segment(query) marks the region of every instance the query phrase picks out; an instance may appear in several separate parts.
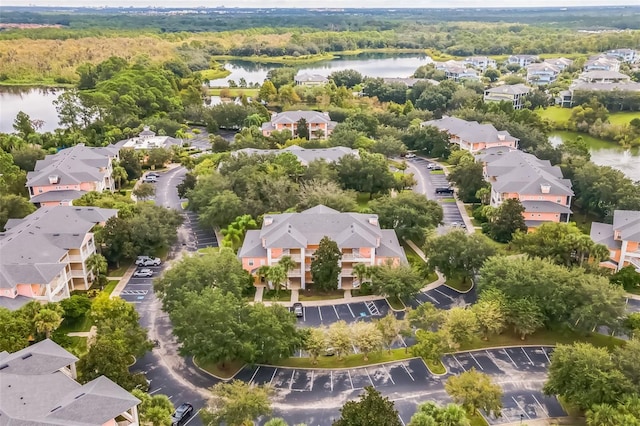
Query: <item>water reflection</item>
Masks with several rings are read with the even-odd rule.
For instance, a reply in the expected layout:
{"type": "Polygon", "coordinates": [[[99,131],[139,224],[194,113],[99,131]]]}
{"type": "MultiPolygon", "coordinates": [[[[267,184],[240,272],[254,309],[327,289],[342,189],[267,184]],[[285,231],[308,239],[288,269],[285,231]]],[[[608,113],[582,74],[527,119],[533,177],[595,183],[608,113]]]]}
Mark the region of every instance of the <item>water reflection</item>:
{"type": "Polygon", "coordinates": [[[29,115],[32,120],[42,120],[44,123],[40,131],[45,132],[54,130],[58,127],[58,115],[53,102],[62,93],[61,89],[37,87],[30,87],[30,88],[6,86],[0,89],[0,132],[7,133],[14,131],[13,126],[14,121],[18,113],[22,111],[29,115]]]}

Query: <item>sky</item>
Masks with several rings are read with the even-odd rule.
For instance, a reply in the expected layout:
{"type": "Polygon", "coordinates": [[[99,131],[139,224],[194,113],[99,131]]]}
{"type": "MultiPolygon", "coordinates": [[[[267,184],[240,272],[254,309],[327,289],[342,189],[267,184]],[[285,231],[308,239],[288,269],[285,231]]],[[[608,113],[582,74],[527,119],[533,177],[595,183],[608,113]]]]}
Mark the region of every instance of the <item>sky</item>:
{"type": "Polygon", "coordinates": [[[197,7],[205,5],[209,7],[225,6],[229,8],[234,7],[259,8],[269,7],[292,8],[364,8],[471,8],[494,7],[559,7],[582,6],[604,6],[637,5],[637,0],[398,0],[392,1],[384,0],[259,0],[134,0],[5,0],[1,3],[7,6],[81,6],[140,7],[156,6],[169,7],[197,7]]]}

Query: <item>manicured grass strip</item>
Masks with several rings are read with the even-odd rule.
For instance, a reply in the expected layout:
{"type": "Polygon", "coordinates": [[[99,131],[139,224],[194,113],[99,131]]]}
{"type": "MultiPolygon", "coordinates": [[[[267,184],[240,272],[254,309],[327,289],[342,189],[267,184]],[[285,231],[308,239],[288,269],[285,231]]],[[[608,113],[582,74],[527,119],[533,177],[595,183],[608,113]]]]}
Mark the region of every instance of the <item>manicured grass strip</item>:
{"type": "Polygon", "coordinates": [[[198,72],[200,73],[203,80],[213,80],[222,78],[226,77],[232,73],[228,70],[224,68],[219,68],[221,69],[208,69],[200,71],[198,72]]]}
{"type": "Polygon", "coordinates": [[[434,170],[430,171],[430,174],[435,175],[440,175],[444,174],[444,171],[442,170],[434,170]]]}
{"type": "Polygon", "coordinates": [[[291,291],[281,290],[277,295],[275,290],[269,290],[263,292],[263,301],[272,301],[287,302],[291,300],[291,291]]]}
{"type": "Polygon", "coordinates": [[[119,282],[119,280],[109,280],[106,286],[104,287],[103,292],[104,292],[109,295],[111,294],[119,282]]]}
{"type": "Polygon", "coordinates": [[[469,425],[472,426],[488,426],[488,422],[479,414],[474,414],[473,416],[469,417],[470,422],[469,425]]]}
{"type": "Polygon", "coordinates": [[[358,193],[356,199],[356,201],[358,205],[361,209],[367,208],[370,200],[370,195],[367,193],[358,193]]]}
{"type": "Polygon", "coordinates": [[[456,201],[456,199],[454,198],[442,198],[438,201],[450,203],[455,203],[456,201]]]}
{"type": "Polygon", "coordinates": [[[107,275],[107,276],[114,277],[122,277],[129,268],[133,262],[132,260],[127,260],[120,262],[120,267],[111,269],[108,270],[107,275]]]}
{"type": "Polygon", "coordinates": [[[405,310],[406,306],[396,297],[392,296],[387,298],[387,300],[392,309],[397,310],[405,310]]]}
{"type": "Polygon", "coordinates": [[[467,279],[463,282],[463,280],[459,277],[453,277],[451,278],[447,278],[446,281],[446,285],[457,290],[461,292],[466,292],[470,290],[472,286],[472,284],[471,280],[467,279]]]}
{"type": "Polygon", "coordinates": [[[73,336],[74,337],[67,336],[66,338],[69,343],[65,348],[73,353],[77,356],[80,356],[86,354],[88,350],[87,343],[87,338],[83,337],[73,336]]]}
{"type": "Polygon", "coordinates": [[[197,366],[213,375],[222,379],[229,379],[235,375],[246,363],[239,361],[235,361],[227,362],[223,368],[218,364],[211,362],[206,361],[202,362],[198,361],[194,357],[194,362],[197,366]]]}
{"type": "Polygon", "coordinates": [[[299,301],[303,302],[304,301],[316,301],[323,300],[344,299],[344,290],[338,290],[331,292],[324,293],[322,292],[317,292],[305,290],[299,290],[299,301]]]}
{"type": "Polygon", "coordinates": [[[322,356],[318,358],[317,364],[312,364],[311,358],[304,358],[294,357],[283,360],[276,365],[297,368],[350,368],[374,364],[390,362],[413,358],[415,357],[403,348],[399,349],[393,349],[390,353],[386,350],[380,352],[370,353],[365,363],[363,354],[356,354],[348,355],[340,360],[335,356],[327,357],[322,356]]]}
{"type": "Polygon", "coordinates": [[[88,312],[83,316],[74,321],[72,321],[65,319],[60,326],[56,331],[57,332],[63,334],[74,332],[88,332],[93,324],[92,320],[90,316],[90,312],[88,312]]]}
{"type": "Polygon", "coordinates": [[[446,369],[441,361],[434,362],[430,360],[423,360],[431,372],[432,373],[438,375],[444,374],[446,373],[446,369]]]}

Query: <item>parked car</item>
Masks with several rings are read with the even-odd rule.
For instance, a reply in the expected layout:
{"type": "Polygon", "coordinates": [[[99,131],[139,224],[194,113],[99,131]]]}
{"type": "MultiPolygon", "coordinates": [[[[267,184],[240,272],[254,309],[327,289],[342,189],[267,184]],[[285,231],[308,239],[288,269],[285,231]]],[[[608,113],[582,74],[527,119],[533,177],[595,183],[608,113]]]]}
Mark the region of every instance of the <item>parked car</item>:
{"type": "Polygon", "coordinates": [[[450,187],[438,187],[435,189],[435,193],[438,194],[452,194],[454,193],[454,189],[450,187]]]}
{"type": "Polygon", "coordinates": [[[193,415],[193,406],[188,403],[182,403],[174,412],[171,417],[172,426],[180,426],[184,425],[189,418],[193,415]]]}
{"type": "Polygon", "coordinates": [[[413,153],[409,153],[407,154],[406,154],[405,158],[415,158],[416,156],[417,155],[413,153]]]}
{"type": "Polygon", "coordinates": [[[143,180],[144,183],[155,183],[157,182],[157,178],[156,176],[152,176],[148,175],[144,177],[143,180]]]}
{"type": "Polygon", "coordinates": [[[149,177],[153,177],[157,178],[160,177],[160,174],[155,172],[150,172],[145,176],[149,177]]]}
{"type": "Polygon", "coordinates": [[[134,272],[133,277],[140,278],[146,278],[151,277],[153,276],[153,272],[151,269],[145,268],[141,268],[143,269],[139,269],[134,272]]]}
{"type": "Polygon", "coordinates": [[[293,304],[293,311],[297,318],[298,317],[303,317],[304,315],[304,309],[302,303],[298,302],[297,302],[293,304]]]}
{"type": "Polygon", "coordinates": [[[134,263],[138,266],[159,266],[161,263],[161,259],[156,257],[142,256],[138,256],[138,257],[134,263]]]}
{"type": "Polygon", "coordinates": [[[331,347],[329,347],[325,349],[323,356],[327,357],[334,356],[335,354],[335,348],[331,347]]]}
{"type": "Polygon", "coordinates": [[[452,222],[451,225],[451,227],[458,228],[466,229],[466,225],[464,223],[458,222],[452,222]]]}

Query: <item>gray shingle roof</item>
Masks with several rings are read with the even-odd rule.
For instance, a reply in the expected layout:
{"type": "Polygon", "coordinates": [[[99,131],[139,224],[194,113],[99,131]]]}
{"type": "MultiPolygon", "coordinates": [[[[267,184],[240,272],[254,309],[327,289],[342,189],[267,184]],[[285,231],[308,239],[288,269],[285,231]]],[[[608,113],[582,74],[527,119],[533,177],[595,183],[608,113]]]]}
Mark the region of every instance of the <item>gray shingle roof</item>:
{"type": "Polygon", "coordinates": [[[300,110],[296,111],[287,111],[276,114],[272,116],[271,123],[276,124],[281,123],[285,123],[289,124],[298,122],[299,120],[303,118],[309,123],[327,123],[331,122],[331,120],[328,113],[324,113],[315,111],[305,111],[300,110]]]}
{"type": "Polygon", "coordinates": [[[86,191],[68,190],[61,190],[57,191],[50,191],[36,195],[29,200],[33,203],[41,203],[55,201],[74,200],[79,198],[86,193],[86,191]]]}
{"type": "Polygon", "coordinates": [[[613,218],[613,229],[620,232],[622,240],[640,242],[640,211],[620,210],[615,210],[613,218]]]}
{"type": "Polygon", "coordinates": [[[521,202],[527,213],[571,213],[571,209],[568,207],[563,205],[548,201],[532,201],[526,200],[521,202]]]}
{"type": "Polygon", "coordinates": [[[328,78],[322,75],[316,74],[308,74],[305,73],[301,74],[297,74],[294,79],[296,83],[312,82],[313,83],[326,83],[329,81],[328,78]]]}
{"type": "Polygon", "coordinates": [[[0,362],[0,425],[39,426],[55,425],[66,426],[100,426],[141,402],[104,376],[82,386],[60,370],[76,362],[77,358],[53,342],[48,339],[12,354],[2,353],[0,362]]]}
{"type": "Polygon", "coordinates": [[[492,94],[509,94],[511,95],[526,94],[530,92],[530,88],[523,84],[517,84],[513,85],[503,85],[491,88],[485,91],[492,94]]]}
{"type": "Polygon", "coordinates": [[[621,91],[636,92],[640,92],[640,83],[636,82],[632,82],[627,82],[598,83],[579,82],[575,83],[571,86],[570,90],[575,92],[576,91],[614,91],[616,90],[621,91]]]}
{"type": "Polygon", "coordinates": [[[49,185],[49,176],[59,176],[60,180],[56,185],[63,185],[78,184],[82,182],[87,182],[102,181],[107,173],[99,168],[106,168],[113,157],[115,156],[110,148],[101,148],[97,149],[79,144],[72,147],[64,149],[53,155],[48,155],[43,159],[36,162],[34,171],[28,173],[27,178],[27,186],[32,186],[49,185]]]}
{"type": "Polygon", "coordinates": [[[621,248],[621,241],[614,240],[614,230],[613,225],[604,223],[596,222],[592,222],[590,233],[590,237],[594,242],[599,244],[603,244],[610,248],[621,248]]]}
{"type": "Polygon", "coordinates": [[[509,141],[518,141],[518,139],[511,136],[507,131],[498,131],[492,124],[481,124],[475,121],[466,121],[455,117],[443,116],[442,119],[423,122],[422,126],[434,126],[439,129],[446,131],[451,134],[457,136],[465,141],[472,143],[476,143],[485,142],[489,143],[509,141]]]}
{"type": "Polygon", "coordinates": [[[267,215],[261,231],[249,231],[238,256],[242,258],[249,257],[267,256],[264,247],[279,248],[296,248],[319,244],[320,240],[326,236],[336,242],[340,248],[369,247],[375,247],[377,255],[384,256],[406,258],[393,230],[381,230],[377,222],[378,218],[375,214],[342,213],[322,205],[298,213],[290,213],[267,215]],[[377,253],[381,251],[386,254],[377,253]]]}

